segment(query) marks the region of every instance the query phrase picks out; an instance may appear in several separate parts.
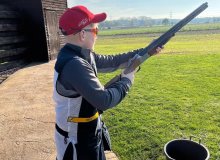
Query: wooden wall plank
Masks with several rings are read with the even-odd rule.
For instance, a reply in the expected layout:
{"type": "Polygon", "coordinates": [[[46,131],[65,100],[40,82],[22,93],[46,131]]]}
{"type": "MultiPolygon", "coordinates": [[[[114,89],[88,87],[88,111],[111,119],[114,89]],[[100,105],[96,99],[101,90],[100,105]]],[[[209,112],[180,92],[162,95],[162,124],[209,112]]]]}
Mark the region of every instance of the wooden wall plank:
{"type": "Polygon", "coordinates": [[[0,10],[0,18],[18,18],[19,16],[19,14],[17,12],[13,11],[8,11],[0,10]]]}
{"type": "Polygon", "coordinates": [[[16,60],[14,61],[2,63],[0,63],[0,72],[2,72],[13,68],[20,67],[27,63],[25,60],[16,60]]]}
{"type": "Polygon", "coordinates": [[[11,44],[16,43],[20,43],[26,41],[26,40],[25,36],[13,36],[11,37],[0,37],[0,45],[11,44]]]}
{"type": "Polygon", "coordinates": [[[22,54],[27,50],[24,46],[23,48],[19,48],[4,50],[0,50],[0,59],[3,58],[17,55],[22,54]]]}
{"type": "Polygon", "coordinates": [[[18,24],[0,24],[0,32],[7,31],[17,31],[19,27],[18,28],[18,24]]]}

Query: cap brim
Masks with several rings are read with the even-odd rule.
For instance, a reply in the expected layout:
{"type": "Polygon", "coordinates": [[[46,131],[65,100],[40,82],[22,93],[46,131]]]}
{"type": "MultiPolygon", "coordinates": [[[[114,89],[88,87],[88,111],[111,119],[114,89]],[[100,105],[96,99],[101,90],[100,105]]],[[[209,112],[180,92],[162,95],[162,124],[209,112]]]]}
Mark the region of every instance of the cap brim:
{"type": "Polygon", "coordinates": [[[95,14],[93,20],[92,18],[92,23],[99,23],[105,20],[107,16],[106,13],[101,13],[99,14],[95,14]]]}

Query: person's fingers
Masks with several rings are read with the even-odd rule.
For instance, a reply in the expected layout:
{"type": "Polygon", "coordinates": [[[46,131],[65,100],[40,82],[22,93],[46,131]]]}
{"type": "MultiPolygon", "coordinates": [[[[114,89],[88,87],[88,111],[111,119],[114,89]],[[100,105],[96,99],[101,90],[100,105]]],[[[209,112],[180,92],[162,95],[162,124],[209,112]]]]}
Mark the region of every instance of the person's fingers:
{"type": "Polygon", "coordinates": [[[158,53],[162,50],[161,49],[159,46],[156,50],[157,54],[158,53]]]}
{"type": "Polygon", "coordinates": [[[164,50],[164,46],[160,46],[162,47],[159,47],[155,50],[158,52],[160,52],[163,48],[164,50]]]}

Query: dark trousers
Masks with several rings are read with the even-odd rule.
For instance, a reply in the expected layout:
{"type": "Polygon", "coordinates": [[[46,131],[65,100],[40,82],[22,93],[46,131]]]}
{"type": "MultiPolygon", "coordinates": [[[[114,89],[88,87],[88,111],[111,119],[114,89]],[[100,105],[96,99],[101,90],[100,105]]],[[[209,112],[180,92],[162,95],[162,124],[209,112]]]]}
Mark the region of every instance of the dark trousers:
{"type": "MultiPolygon", "coordinates": [[[[104,153],[104,149],[101,137],[101,135],[100,135],[96,137],[90,137],[90,139],[88,140],[80,142],[82,143],[75,144],[76,151],[77,156],[77,160],[106,160],[105,154],[104,153]]],[[[73,160],[73,153],[74,151],[73,146],[74,144],[70,143],[69,144],[65,152],[63,160],[73,160]]]]}

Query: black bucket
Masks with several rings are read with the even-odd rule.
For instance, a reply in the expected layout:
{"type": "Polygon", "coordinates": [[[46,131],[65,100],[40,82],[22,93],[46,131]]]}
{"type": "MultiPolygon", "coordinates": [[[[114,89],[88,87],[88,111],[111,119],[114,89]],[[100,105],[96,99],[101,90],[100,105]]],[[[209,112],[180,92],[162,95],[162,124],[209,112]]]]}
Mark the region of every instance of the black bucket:
{"type": "Polygon", "coordinates": [[[199,143],[192,141],[190,137],[190,140],[184,139],[178,139],[170,141],[164,146],[164,151],[167,158],[167,160],[208,160],[210,156],[208,149],[203,145],[199,143]]]}

